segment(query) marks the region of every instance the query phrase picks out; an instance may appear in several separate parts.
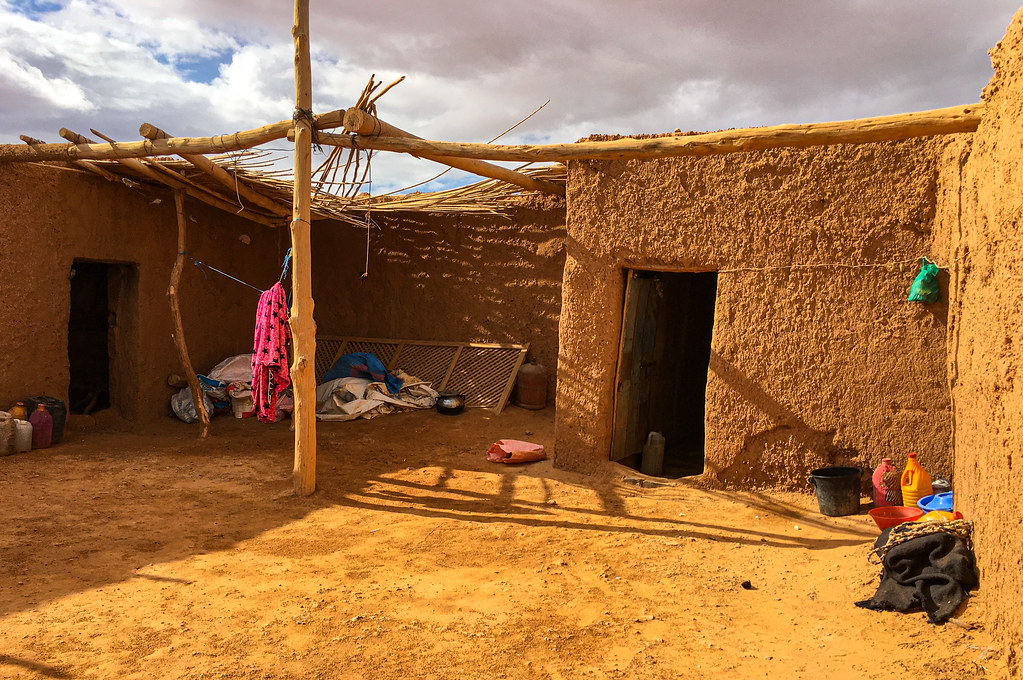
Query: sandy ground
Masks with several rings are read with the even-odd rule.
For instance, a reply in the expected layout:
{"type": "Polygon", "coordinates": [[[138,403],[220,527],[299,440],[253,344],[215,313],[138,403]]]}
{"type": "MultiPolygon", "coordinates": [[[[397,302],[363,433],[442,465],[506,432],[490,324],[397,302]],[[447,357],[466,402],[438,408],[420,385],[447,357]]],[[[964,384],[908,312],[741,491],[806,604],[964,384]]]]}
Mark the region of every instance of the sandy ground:
{"type": "MultiPolygon", "coordinates": [[[[477,411],[450,418],[428,411],[354,423],[319,425],[319,491],[309,499],[290,497],[291,437],[287,423],[270,426],[222,417],[213,421],[214,438],[201,443],[194,428],[171,420],[140,433],[69,432],[59,447],[0,459],[0,678],[718,678],[817,678],[911,677],[917,679],[1003,677],[1005,665],[983,629],[928,625],[923,614],[873,613],[852,606],[873,593],[879,570],[865,559],[876,532],[869,517],[823,518],[811,496],[738,494],[686,487],[641,488],[624,482],[620,473],[600,479],[555,471],[549,461],[516,468],[489,463],[482,456],[490,442],[503,436],[553,443],[553,411],[529,412],[511,407],[498,417],[477,411]]],[[[976,624],[986,600],[983,587],[958,615],[965,625],[976,624]]]]}

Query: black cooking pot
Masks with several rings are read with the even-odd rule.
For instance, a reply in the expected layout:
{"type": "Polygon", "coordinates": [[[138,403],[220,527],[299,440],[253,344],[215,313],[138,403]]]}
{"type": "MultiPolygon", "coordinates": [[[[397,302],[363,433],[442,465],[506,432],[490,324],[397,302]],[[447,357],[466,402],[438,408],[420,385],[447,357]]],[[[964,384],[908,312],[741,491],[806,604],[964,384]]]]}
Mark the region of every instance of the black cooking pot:
{"type": "Polygon", "coordinates": [[[465,395],[456,391],[441,391],[436,401],[436,409],[439,413],[447,415],[455,415],[461,412],[465,406],[465,395]]]}

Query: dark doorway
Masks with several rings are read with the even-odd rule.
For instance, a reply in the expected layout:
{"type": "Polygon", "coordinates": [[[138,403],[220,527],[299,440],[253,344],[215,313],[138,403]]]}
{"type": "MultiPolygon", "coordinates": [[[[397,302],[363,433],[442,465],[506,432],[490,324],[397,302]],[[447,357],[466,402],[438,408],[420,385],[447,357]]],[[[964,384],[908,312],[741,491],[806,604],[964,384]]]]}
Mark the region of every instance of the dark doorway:
{"type": "Polygon", "coordinates": [[[68,333],[68,351],[70,376],[68,409],[72,413],[81,414],[110,408],[110,394],[109,348],[110,342],[110,315],[109,292],[110,288],[109,263],[74,261],[71,272],[71,288],[68,333]]]}
{"type": "Polygon", "coordinates": [[[717,288],[717,272],[658,272],[630,270],[627,277],[622,337],[617,376],[614,430],[611,459],[641,470],[643,448],[650,432],[660,432],[665,438],[664,461],[660,476],[675,478],[702,473],[704,468],[706,388],[712,339],[717,288]]]}

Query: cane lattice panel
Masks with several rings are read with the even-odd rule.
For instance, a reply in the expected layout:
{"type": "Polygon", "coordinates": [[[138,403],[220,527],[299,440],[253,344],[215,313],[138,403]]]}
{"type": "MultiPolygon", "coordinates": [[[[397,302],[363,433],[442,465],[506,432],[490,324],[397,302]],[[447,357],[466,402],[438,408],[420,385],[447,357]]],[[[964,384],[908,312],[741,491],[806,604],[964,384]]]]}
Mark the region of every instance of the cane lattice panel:
{"type": "Polygon", "coordinates": [[[390,370],[392,369],[391,362],[399,346],[399,342],[386,340],[358,339],[348,339],[339,354],[360,353],[372,353],[390,370]]]}
{"type": "Polygon", "coordinates": [[[317,338],[314,365],[315,380],[318,385],[321,382],[322,378],[334,363],[339,355],[339,351],[344,343],[344,340],[339,338],[317,338]]]}
{"type": "Polygon", "coordinates": [[[456,361],[450,377],[445,388],[466,393],[466,407],[492,408],[500,412],[511,390],[517,371],[525,355],[525,350],[499,347],[477,347],[469,346],[462,349],[456,361]]]}
{"type": "Polygon", "coordinates": [[[393,370],[402,370],[436,387],[444,383],[459,348],[454,345],[433,345],[413,343],[405,343],[400,348],[393,361],[393,370]]]}
{"type": "Polygon", "coordinates": [[[429,383],[437,390],[452,389],[466,394],[466,407],[489,408],[500,414],[510,395],[517,373],[525,357],[529,345],[497,344],[331,337],[317,337],[316,372],[318,383],[340,355],[357,352],[375,354],[390,371],[402,370],[429,383]]]}

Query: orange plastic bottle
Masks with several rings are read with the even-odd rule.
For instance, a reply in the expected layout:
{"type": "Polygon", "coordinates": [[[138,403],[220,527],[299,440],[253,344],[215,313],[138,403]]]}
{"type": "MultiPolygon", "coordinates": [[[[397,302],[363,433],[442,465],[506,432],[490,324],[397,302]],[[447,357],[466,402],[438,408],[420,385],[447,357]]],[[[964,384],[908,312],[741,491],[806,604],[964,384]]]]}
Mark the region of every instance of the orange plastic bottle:
{"type": "Polygon", "coordinates": [[[921,465],[915,453],[908,453],[909,459],[900,481],[903,498],[903,505],[915,508],[920,499],[933,493],[931,478],[921,465]]]}

